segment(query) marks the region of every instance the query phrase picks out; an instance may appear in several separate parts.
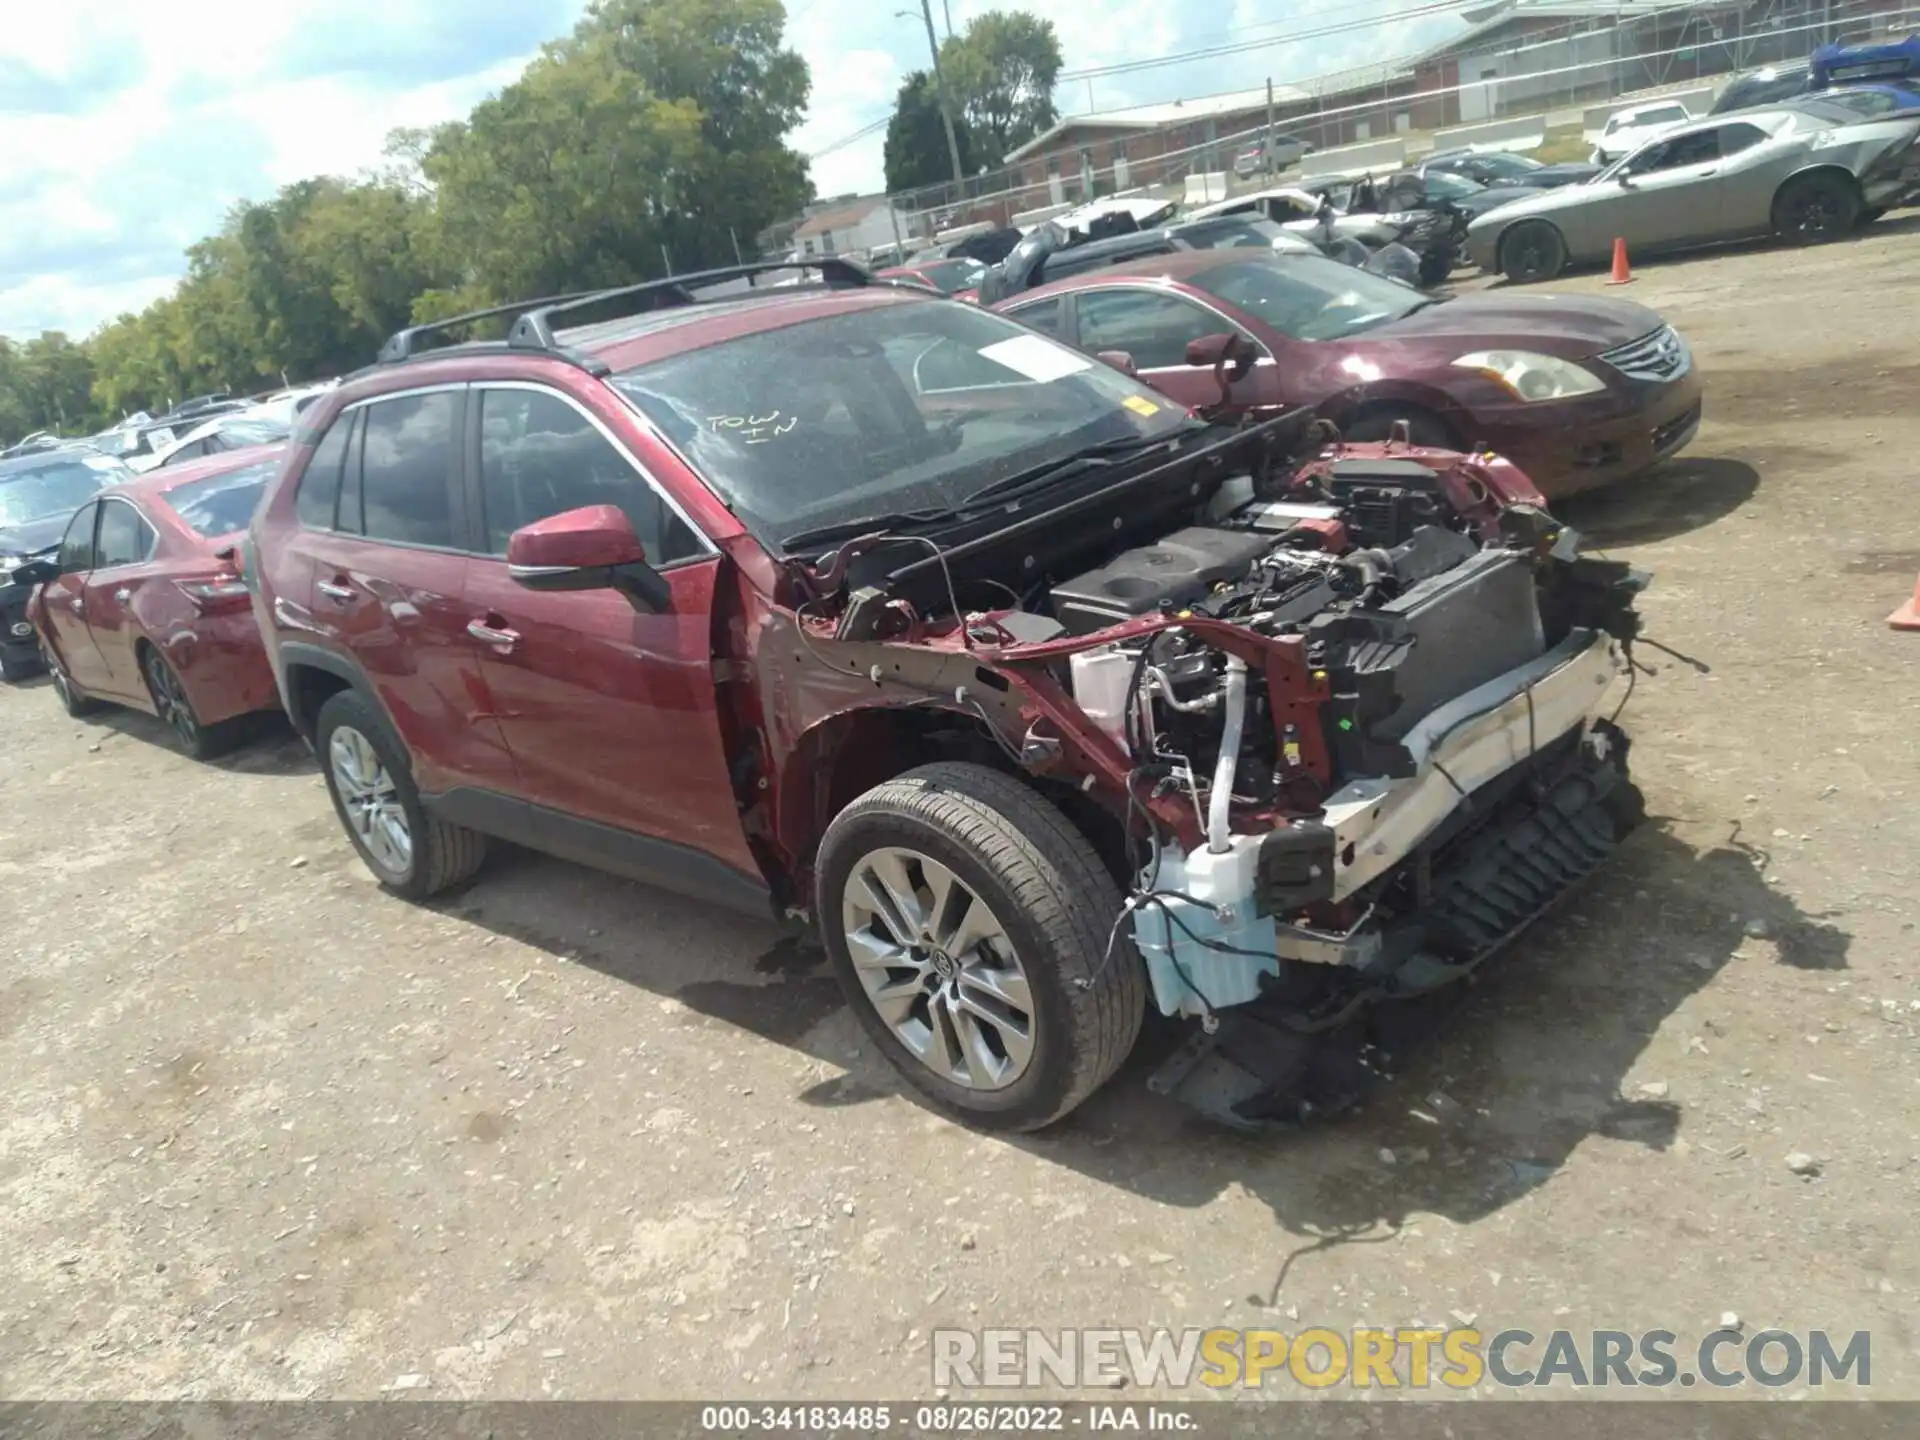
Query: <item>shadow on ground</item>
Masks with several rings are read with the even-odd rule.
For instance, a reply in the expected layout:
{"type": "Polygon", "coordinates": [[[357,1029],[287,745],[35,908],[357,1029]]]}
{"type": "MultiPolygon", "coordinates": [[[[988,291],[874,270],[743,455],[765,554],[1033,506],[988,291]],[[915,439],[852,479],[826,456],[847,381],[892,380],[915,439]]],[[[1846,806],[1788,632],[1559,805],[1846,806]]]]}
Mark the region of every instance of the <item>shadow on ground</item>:
{"type": "MultiPolygon", "coordinates": [[[[234,773],[277,775],[318,773],[312,753],[282,713],[261,712],[239,718],[232,748],[204,763],[234,773]]],[[[180,743],[171,728],[152,715],[118,706],[104,705],[99,711],[69,722],[180,754],[180,743]]]]}
{"type": "Polygon", "coordinates": [[[1689,533],[1720,521],[1753,497],[1760,483],[1759,470],[1742,459],[1703,457],[1668,460],[1643,476],[1611,488],[1579,494],[1552,504],[1557,516],[1577,529],[1595,546],[1647,544],[1689,533]]]}
{"type": "MultiPolygon", "coordinates": [[[[1661,1026],[1740,952],[1811,970],[1844,968],[1850,937],[1763,883],[1767,857],[1734,832],[1683,840],[1672,823],[1649,820],[1586,888],[1487,969],[1448,1026],[1353,1113],[1293,1134],[1252,1138],[1224,1130],[1146,1091],[1144,1079],[1175,1037],[1157,1025],[1119,1076],[1070,1119],[1046,1133],[1004,1140],[1038,1159],[1178,1208],[1201,1207],[1235,1186],[1259,1196],[1284,1229],[1315,1247],[1392,1230],[1418,1211],[1472,1223],[1551,1180],[1578,1145],[1593,1138],[1665,1149],[1676,1137],[1680,1111],[1662,1099],[1624,1095],[1622,1085],[1661,1026]]],[[[908,1092],[861,1036],[820,953],[763,924],[532,854],[507,853],[445,910],[683,1004],[693,1013],[809,1054],[835,1073],[801,1092],[803,1103],[836,1108],[908,1092]]],[[[1277,1272],[1284,1257],[1249,1257],[1250,1272],[1277,1272]]],[[[1709,1020],[1699,1044],[1714,1043],[1709,1020]]]]}

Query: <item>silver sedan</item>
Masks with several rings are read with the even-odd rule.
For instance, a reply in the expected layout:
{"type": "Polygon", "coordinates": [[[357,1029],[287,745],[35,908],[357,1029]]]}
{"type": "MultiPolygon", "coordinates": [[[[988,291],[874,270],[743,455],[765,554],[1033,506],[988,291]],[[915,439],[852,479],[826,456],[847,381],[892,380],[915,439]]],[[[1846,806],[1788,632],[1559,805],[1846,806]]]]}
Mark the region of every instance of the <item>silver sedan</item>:
{"type": "Polygon", "coordinates": [[[1548,279],[1571,263],[1603,261],[1619,237],[1638,253],[1674,250],[1770,235],[1808,244],[1835,239],[1920,193],[1920,115],[1911,113],[1873,118],[1809,95],[1788,103],[1718,115],[1678,128],[1649,141],[1590,181],[1569,185],[1484,213],[1468,227],[1467,253],[1481,267],[1521,282],[1548,279]]]}

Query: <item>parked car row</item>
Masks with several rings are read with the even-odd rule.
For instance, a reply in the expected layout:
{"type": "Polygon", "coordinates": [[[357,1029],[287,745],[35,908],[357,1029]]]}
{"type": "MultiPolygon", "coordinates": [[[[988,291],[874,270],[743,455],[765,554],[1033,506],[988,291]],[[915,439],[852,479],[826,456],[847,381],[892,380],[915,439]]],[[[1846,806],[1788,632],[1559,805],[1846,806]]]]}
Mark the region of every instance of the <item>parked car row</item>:
{"type": "MultiPolygon", "coordinates": [[[[1200,1027],[1155,1084],[1231,1124],[1255,1126],[1336,1110],[1358,1098],[1378,996],[1405,1005],[1457,984],[1605,857],[1640,815],[1609,683],[1621,670],[1642,576],[1582,554],[1519,465],[1397,437],[1325,447],[1286,378],[1317,365],[1359,377],[1404,351],[1477,423],[1627,405],[1635,341],[1670,354],[1671,331],[1633,304],[1507,310],[1505,323],[1312,255],[1255,247],[1182,251],[1021,292],[1004,315],[832,260],[807,264],[814,282],[723,293],[761,265],[480,312],[395,334],[375,364],[313,402],[281,446],[219,454],[138,477],[91,450],[12,480],[30,554],[10,572],[69,713],[109,700],[159,714],[190,754],[211,755],[250,708],[278,705],[313,748],[347,840],[386,890],[420,900],[471,879],[496,836],[817,930],[852,1007],[884,1056],[934,1105],[981,1125],[1030,1130],[1073,1110],[1127,1058],[1149,1005],[1200,1027]],[[462,342],[461,326],[510,318],[509,341],[462,342]],[[1138,356],[1090,356],[1123,340],[1138,356]]],[[[1687,398],[1684,351],[1665,396],[1687,398]]]]}

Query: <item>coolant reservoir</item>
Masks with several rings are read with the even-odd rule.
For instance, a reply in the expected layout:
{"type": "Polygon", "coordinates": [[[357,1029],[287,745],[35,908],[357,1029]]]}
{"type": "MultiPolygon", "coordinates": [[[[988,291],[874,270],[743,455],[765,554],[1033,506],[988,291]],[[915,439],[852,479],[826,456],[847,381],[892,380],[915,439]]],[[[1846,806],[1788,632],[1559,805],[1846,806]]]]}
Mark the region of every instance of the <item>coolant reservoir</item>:
{"type": "Polygon", "coordinates": [[[1142,887],[1150,880],[1157,898],[1140,903],[1134,914],[1135,940],[1146,963],[1157,1005],[1163,1014],[1196,1016],[1258,998],[1261,975],[1278,975],[1277,936],[1273,919],[1255,914],[1254,891],[1260,836],[1232,836],[1227,851],[1214,853],[1202,846],[1189,855],[1173,845],[1160,851],[1158,871],[1142,874],[1142,887]],[[1192,899],[1178,898],[1165,892],[1177,892],[1192,899]]]}
{"type": "MultiPolygon", "coordinates": [[[[1127,694],[1133,679],[1136,657],[1116,647],[1110,647],[1077,653],[1070,656],[1070,672],[1074,698],[1079,707],[1096,726],[1110,735],[1125,753],[1129,749],[1124,720],[1127,694]]],[[[1144,715],[1146,708],[1143,694],[1141,708],[1144,715]]],[[[1143,728],[1139,733],[1144,737],[1148,732],[1143,728]]]]}

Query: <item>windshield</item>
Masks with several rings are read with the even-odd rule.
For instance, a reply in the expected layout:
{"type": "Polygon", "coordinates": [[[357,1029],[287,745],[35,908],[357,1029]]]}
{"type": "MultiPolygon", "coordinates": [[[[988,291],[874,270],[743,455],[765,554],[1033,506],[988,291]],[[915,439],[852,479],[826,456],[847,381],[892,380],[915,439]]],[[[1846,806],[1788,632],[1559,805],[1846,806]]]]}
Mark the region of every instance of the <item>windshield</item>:
{"type": "Polygon", "coordinates": [[[0,473],[0,529],[73,513],[105,484],[129,478],[124,468],[105,457],[64,457],[27,469],[0,473]]]}
{"type": "Polygon", "coordinates": [[[916,267],[919,273],[926,281],[945,294],[953,294],[961,290],[975,288],[987,269],[985,265],[970,257],[959,257],[916,267]]]}
{"type": "Polygon", "coordinates": [[[1691,118],[1689,112],[1682,106],[1676,104],[1649,108],[1627,115],[1617,115],[1608,122],[1607,133],[1613,133],[1620,129],[1674,122],[1683,122],[1691,118]]]}
{"type": "Polygon", "coordinates": [[[1189,277],[1189,282],[1295,340],[1316,341],[1344,338],[1398,318],[1431,301],[1406,286],[1320,256],[1275,256],[1256,260],[1251,258],[1202,271],[1189,277]]]}
{"type": "Polygon", "coordinates": [[[276,420],[257,418],[221,422],[217,433],[233,447],[276,443],[289,437],[290,427],[276,420]]]}
{"type": "Polygon", "coordinates": [[[228,472],[176,486],[165,493],[164,502],[196,533],[203,536],[221,536],[244,530],[249,524],[260,495],[279,467],[280,457],[276,455],[228,472]]]}
{"type": "Polygon", "coordinates": [[[762,331],[671,357],[615,376],[612,383],[662,430],[745,525],[772,548],[783,535],[851,522],[868,515],[953,508],[995,481],[1072,457],[1094,446],[1155,438],[1185,427],[1185,411],[1113,369],[1001,316],[969,306],[927,301],[873,307],[762,331]]]}
{"type": "Polygon", "coordinates": [[[1511,178],[1526,175],[1542,167],[1541,162],[1511,152],[1485,152],[1474,157],[1474,164],[1482,173],[1494,175],[1504,178],[1511,178]]]}
{"type": "Polygon", "coordinates": [[[1486,187],[1466,177],[1447,172],[1431,171],[1423,177],[1428,196],[1451,200],[1460,200],[1483,193],[1486,187]]]}

